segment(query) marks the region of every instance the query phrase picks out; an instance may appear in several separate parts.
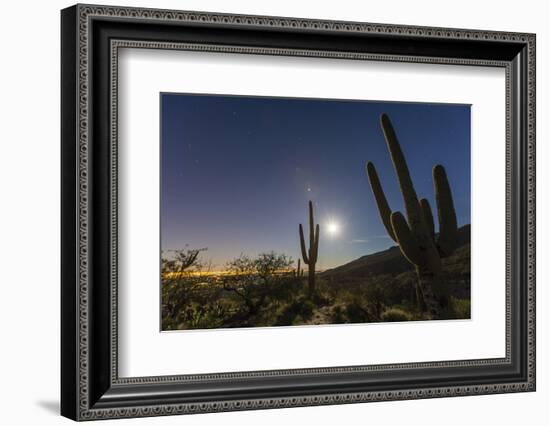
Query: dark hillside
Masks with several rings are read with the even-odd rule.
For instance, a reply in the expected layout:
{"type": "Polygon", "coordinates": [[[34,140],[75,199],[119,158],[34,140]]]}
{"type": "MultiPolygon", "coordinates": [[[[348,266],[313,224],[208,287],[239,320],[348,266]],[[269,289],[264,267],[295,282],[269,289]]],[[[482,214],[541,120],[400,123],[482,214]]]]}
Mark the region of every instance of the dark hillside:
{"type": "MultiPolygon", "coordinates": [[[[412,271],[413,267],[404,257],[396,245],[384,251],[368,255],[363,256],[346,264],[323,272],[319,276],[336,279],[343,278],[349,280],[363,278],[367,276],[385,274],[398,275],[404,272],[412,271]]],[[[470,269],[469,262],[470,225],[466,225],[458,229],[459,235],[459,247],[451,257],[445,260],[444,264],[450,271],[462,273],[469,273],[470,269]],[[464,256],[464,251],[468,251],[468,256],[464,256]]]]}

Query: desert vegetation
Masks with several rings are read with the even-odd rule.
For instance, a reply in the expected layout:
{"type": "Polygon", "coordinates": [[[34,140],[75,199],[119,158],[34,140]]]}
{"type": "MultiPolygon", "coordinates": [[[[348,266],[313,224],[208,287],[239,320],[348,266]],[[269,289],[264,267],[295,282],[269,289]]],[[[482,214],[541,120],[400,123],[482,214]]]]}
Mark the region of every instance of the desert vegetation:
{"type": "MultiPolygon", "coordinates": [[[[228,263],[227,270],[222,273],[210,271],[200,258],[207,255],[207,250],[200,250],[193,264],[182,270],[182,261],[163,259],[162,292],[162,329],[167,330],[331,324],[424,320],[433,318],[418,302],[416,287],[417,278],[416,271],[402,255],[396,246],[385,251],[363,257],[340,267],[316,273],[316,289],[314,293],[310,293],[307,273],[298,273],[297,262],[283,254],[264,253],[254,257],[240,255],[228,263]]],[[[443,260],[443,268],[446,272],[450,303],[453,309],[448,311],[446,318],[470,318],[470,261],[469,226],[459,230],[463,243],[451,256],[443,260]]],[[[188,260],[190,253],[194,257],[195,250],[185,249],[172,254],[188,260]]]]}

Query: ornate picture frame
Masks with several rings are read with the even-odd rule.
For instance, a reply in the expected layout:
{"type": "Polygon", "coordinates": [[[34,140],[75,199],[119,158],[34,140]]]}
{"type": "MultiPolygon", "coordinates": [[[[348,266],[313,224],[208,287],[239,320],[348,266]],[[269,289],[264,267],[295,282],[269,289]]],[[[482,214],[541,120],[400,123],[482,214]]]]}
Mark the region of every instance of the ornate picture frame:
{"type": "Polygon", "coordinates": [[[535,391],[535,34],[517,33],[239,15],[88,5],[77,5],[61,11],[62,87],[62,181],[61,386],[61,414],[75,420],[86,420],[364,402],[535,391]],[[506,71],[506,213],[506,293],[506,350],[503,358],[365,365],[337,365],[315,368],[140,377],[119,377],[117,265],[118,253],[117,119],[118,53],[121,48],[180,50],[376,61],[498,67],[506,71]]]}

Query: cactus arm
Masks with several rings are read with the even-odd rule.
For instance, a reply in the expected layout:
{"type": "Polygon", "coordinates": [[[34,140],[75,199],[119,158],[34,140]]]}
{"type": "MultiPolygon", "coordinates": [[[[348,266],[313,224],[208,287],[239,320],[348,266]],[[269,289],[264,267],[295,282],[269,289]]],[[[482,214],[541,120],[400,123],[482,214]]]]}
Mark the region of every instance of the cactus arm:
{"type": "Polygon", "coordinates": [[[392,125],[388,116],[384,113],[380,117],[381,124],[385,138],[399,182],[410,227],[415,234],[421,233],[422,229],[422,213],[420,208],[418,199],[405,158],[392,125]]]}
{"type": "Polygon", "coordinates": [[[427,199],[424,198],[420,200],[420,205],[426,225],[430,234],[431,238],[434,239],[435,235],[435,229],[433,216],[432,212],[431,207],[427,199]]]}
{"type": "Polygon", "coordinates": [[[318,254],[319,234],[320,230],[319,225],[318,223],[315,228],[314,241],[313,245],[311,247],[310,252],[311,250],[310,260],[314,263],[316,263],[318,258],[318,254]]]}
{"type": "Polygon", "coordinates": [[[423,258],[417,242],[406,220],[401,212],[394,212],[391,216],[391,221],[394,232],[402,254],[406,257],[409,262],[417,266],[423,264],[423,258]]]}
{"type": "Polygon", "coordinates": [[[439,235],[437,241],[437,247],[441,257],[446,257],[452,254],[457,244],[458,233],[457,226],[457,221],[452,194],[444,166],[438,165],[433,168],[433,176],[435,191],[438,212],[439,226],[439,235]]]}
{"type": "Polygon", "coordinates": [[[315,228],[314,223],[313,210],[312,201],[309,201],[309,237],[310,241],[309,248],[309,260],[315,262],[313,259],[315,258],[314,253],[315,238],[314,229],[315,228]]]}
{"type": "Polygon", "coordinates": [[[380,216],[384,226],[389,235],[393,241],[397,242],[391,223],[391,210],[388,203],[380,182],[375,166],[372,162],[368,162],[366,167],[369,180],[372,191],[375,198],[380,216]]]}
{"type": "Polygon", "coordinates": [[[304,261],[304,263],[309,265],[310,262],[308,257],[307,252],[305,245],[305,241],[304,237],[302,224],[299,224],[299,228],[300,242],[302,257],[304,261]]]}

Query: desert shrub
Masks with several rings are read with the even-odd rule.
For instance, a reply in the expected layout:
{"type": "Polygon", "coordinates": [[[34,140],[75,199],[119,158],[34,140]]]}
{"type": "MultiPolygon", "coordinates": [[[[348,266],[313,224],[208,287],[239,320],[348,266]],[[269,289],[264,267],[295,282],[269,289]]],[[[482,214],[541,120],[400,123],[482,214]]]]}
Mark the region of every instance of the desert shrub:
{"type": "Polygon", "coordinates": [[[270,298],[278,304],[284,304],[289,303],[296,299],[300,294],[304,293],[304,284],[303,280],[292,275],[282,275],[276,278],[276,279],[270,287],[270,298]]]}
{"type": "Polygon", "coordinates": [[[234,315],[234,309],[232,309],[231,304],[223,300],[205,304],[194,302],[188,303],[175,312],[170,315],[165,315],[165,308],[163,305],[162,330],[188,329],[205,328],[216,328],[224,326],[234,315]]]}
{"type": "Polygon", "coordinates": [[[314,309],[315,311],[315,306],[313,302],[306,298],[302,297],[287,305],[282,311],[278,317],[275,325],[290,325],[306,321],[310,319],[313,315],[314,309]]]}
{"type": "Polygon", "coordinates": [[[355,300],[350,303],[346,305],[345,312],[348,322],[354,323],[367,322],[372,322],[372,317],[367,309],[362,306],[360,302],[355,300]]]}
{"type": "Polygon", "coordinates": [[[183,324],[180,325],[181,328],[199,329],[200,328],[217,328],[223,326],[228,313],[226,307],[218,303],[207,305],[196,305],[188,308],[185,312],[185,317],[183,324]]]}
{"type": "Polygon", "coordinates": [[[164,329],[176,329],[178,323],[181,319],[182,314],[193,302],[197,297],[197,289],[199,285],[194,277],[186,276],[179,277],[167,280],[163,278],[162,285],[162,320],[164,329]]]}
{"type": "Polygon", "coordinates": [[[201,303],[201,296],[204,300],[211,300],[215,297],[211,294],[217,290],[204,285],[204,277],[201,276],[203,271],[209,270],[210,265],[204,262],[199,258],[199,254],[207,250],[206,248],[194,249],[186,247],[185,249],[175,250],[170,250],[162,253],[161,266],[162,328],[167,330],[179,328],[179,323],[187,321],[186,311],[194,304],[201,303]]]}
{"type": "Polygon", "coordinates": [[[258,315],[262,309],[266,307],[270,299],[272,299],[276,291],[281,280],[285,278],[287,274],[284,271],[288,269],[292,263],[292,259],[283,254],[277,254],[273,252],[259,254],[257,258],[251,258],[242,254],[238,257],[227,263],[226,268],[232,274],[224,278],[222,285],[225,291],[233,293],[234,296],[241,301],[243,307],[249,315],[254,316],[258,315]]]}
{"type": "Polygon", "coordinates": [[[364,298],[353,298],[346,302],[340,302],[332,307],[330,313],[331,323],[358,323],[377,322],[381,321],[381,316],[384,307],[379,301],[373,302],[364,298]]]}
{"type": "Polygon", "coordinates": [[[318,288],[314,293],[309,296],[310,301],[316,306],[319,307],[326,306],[330,304],[332,300],[330,296],[327,292],[321,291],[320,292],[318,288]]]}
{"type": "Polygon", "coordinates": [[[331,322],[335,324],[342,324],[347,322],[347,317],[345,316],[344,309],[341,305],[336,305],[332,307],[331,312],[331,322]]]}
{"type": "Polygon", "coordinates": [[[454,315],[452,316],[456,319],[467,319],[471,318],[471,303],[469,299],[460,299],[451,297],[451,307],[454,315]]]}
{"type": "Polygon", "coordinates": [[[332,275],[327,277],[321,277],[318,279],[317,286],[318,291],[325,297],[332,302],[336,300],[339,294],[340,290],[340,284],[332,275]]]}
{"type": "Polygon", "coordinates": [[[377,281],[382,287],[382,297],[385,304],[390,306],[398,304],[402,305],[406,305],[408,309],[412,309],[417,305],[416,284],[416,277],[414,272],[408,271],[395,276],[388,276],[388,275],[381,277],[385,281],[380,283],[380,277],[377,281]]]}
{"type": "Polygon", "coordinates": [[[387,322],[397,322],[408,321],[412,320],[411,314],[399,308],[392,307],[392,308],[387,309],[383,312],[381,317],[382,321],[387,322]]]}

